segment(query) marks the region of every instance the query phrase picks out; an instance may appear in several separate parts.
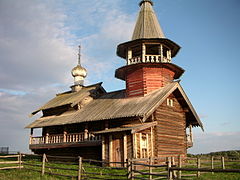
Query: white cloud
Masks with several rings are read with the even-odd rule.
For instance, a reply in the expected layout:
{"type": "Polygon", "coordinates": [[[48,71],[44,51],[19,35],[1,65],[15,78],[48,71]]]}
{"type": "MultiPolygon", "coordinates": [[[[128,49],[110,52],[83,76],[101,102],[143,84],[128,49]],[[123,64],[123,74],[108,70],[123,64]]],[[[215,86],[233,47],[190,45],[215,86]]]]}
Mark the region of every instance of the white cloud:
{"type": "MultiPolygon", "coordinates": [[[[0,98],[0,120],[2,125],[0,127],[0,146],[10,146],[11,150],[17,150],[26,151],[28,148],[28,139],[29,131],[23,128],[37,117],[29,119],[27,115],[51,98],[56,94],[65,90],[69,90],[68,86],[71,85],[73,80],[70,74],[72,67],[76,64],[77,56],[77,48],[73,47],[80,41],[83,45],[83,63],[87,67],[89,76],[86,81],[88,83],[109,80],[109,70],[115,70],[111,67],[119,63],[112,58],[116,58],[115,54],[115,50],[117,43],[127,40],[130,35],[130,31],[121,30],[122,28],[130,30],[133,22],[128,20],[129,16],[118,10],[117,5],[120,1],[107,1],[103,3],[96,0],[78,3],[71,1],[69,7],[73,10],[65,9],[66,1],[36,1],[26,0],[22,1],[6,0],[0,1],[0,19],[1,23],[0,30],[0,98]],[[79,41],[77,38],[79,34],[79,41]]],[[[113,73],[110,78],[113,79],[113,73]]]]}
{"type": "Polygon", "coordinates": [[[59,83],[65,82],[64,78],[69,70],[70,72],[74,58],[74,52],[72,47],[67,43],[70,42],[72,37],[64,25],[65,15],[55,11],[50,7],[38,1],[32,1],[28,0],[22,1],[14,1],[10,0],[8,1],[1,1],[0,10],[0,19],[1,23],[0,32],[0,51],[1,57],[0,76],[1,88],[9,89],[22,90],[26,91],[29,88],[58,82],[59,83]]]}
{"type": "Polygon", "coordinates": [[[206,153],[219,151],[230,150],[239,150],[240,148],[240,132],[210,132],[208,133],[197,133],[194,137],[194,142],[195,140],[193,147],[189,149],[189,152],[192,153],[206,153]]]}

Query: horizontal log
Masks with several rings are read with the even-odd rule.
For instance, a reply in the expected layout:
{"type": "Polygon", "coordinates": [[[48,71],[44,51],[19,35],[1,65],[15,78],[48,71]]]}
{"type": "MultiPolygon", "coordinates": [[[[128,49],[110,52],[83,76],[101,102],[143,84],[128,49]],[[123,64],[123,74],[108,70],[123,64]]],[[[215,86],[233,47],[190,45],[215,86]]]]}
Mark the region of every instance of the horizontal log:
{"type": "MultiPolygon", "coordinates": [[[[134,173],[138,173],[142,175],[151,175],[163,177],[166,177],[166,175],[156,173],[152,173],[144,172],[136,170],[133,170],[134,173]]],[[[135,177],[134,176],[134,178],[135,178],[135,177]]]]}
{"type": "Polygon", "coordinates": [[[0,164],[15,164],[22,163],[24,161],[18,162],[20,161],[2,161],[4,162],[0,162],[0,164]]]}
{"type": "MultiPolygon", "coordinates": [[[[95,176],[83,175],[82,177],[86,178],[87,179],[98,179],[109,180],[113,180],[112,178],[108,179],[105,177],[99,177],[95,176]]],[[[114,180],[118,180],[122,180],[122,178],[120,179],[114,178],[114,180]]]]}
{"type": "Polygon", "coordinates": [[[184,125],[185,125],[184,118],[181,117],[166,117],[162,116],[160,117],[156,116],[156,120],[157,120],[159,125],[163,125],[167,126],[172,125],[177,125],[177,127],[181,127],[185,128],[184,125]],[[181,122],[180,120],[178,121],[174,120],[176,119],[180,119],[181,118],[182,120],[181,122]]]}
{"type": "Polygon", "coordinates": [[[159,134],[158,133],[157,138],[162,138],[164,141],[164,137],[166,139],[167,138],[171,138],[177,140],[185,140],[185,137],[181,136],[177,136],[170,134],[159,134]]]}
{"type": "Polygon", "coordinates": [[[174,125],[174,127],[171,122],[170,122],[166,124],[167,123],[158,122],[158,125],[156,127],[158,128],[170,130],[181,131],[182,132],[183,131],[184,133],[185,129],[185,125],[184,127],[185,124],[174,125]]]}
{"type": "Polygon", "coordinates": [[[179,150],[183,148],[184,150],[186,146],[182,145],[183,146],[175,146],[171,145],[173,146],[169,145],[168,146],[161,144],[159,144],[158,147],[159,151],[160,149],[170,151],[179,150]]]}
{"type": "Polygon", "coordinates": [[[109,176],[123,177],[126,177],[127,175],[128,174],[121,175],[123,174],[108,173],[100,173],[88,172],[84,172],[84,174],[96,175],[109,176]]]}
{"type": "Polygon", "coordinates": [[[179,131],[174,131],[173,129],[173,131],[161,128],[162,129],[158,128],[157,131],[158,133],[172,135],[183,137],[187,136],[186,135],[184,131],[185,130],[179,131]]]}
{"type": "Polygon", "coordinates": [[[135,163],[135,162],[132,164],[137,165],[149,167],[167,167],[167,165],[152,165],[141,163],[135,163]]]}
{"type": "Polygon", "coordinates": [[[126,167],[108,167],[94,166],[84,166],[84,168],[92,168],[105,169],[116,169],[121,170],[119,169],[123,170],[121,169],[126,169],[126,167]]]}
{"type": "Polygon", "coordinates": [[[19,155],[10,155],[6,156],[0,156],[0,158],[8,158],[19,157],[19,155]]]}
{"type": "Polygon", "coordinates": [[[181,177],[194,177],[198,175],[195,174],[182,174],[181,177]]]}
{"type": "Polygon", "coordinates": [[[160,138],[162,139],[158,139],[157,142],[158,144],[162,144],[163,143],[167,145],[186,145],[186,141],[179,141],[178,139],[176,140],[167,140],[167,138],[160,138]]]}
{"type": "Polygon", "coordinates": [[[18,167],[20,166],[15,166],[13,167],[1,167],[0,170],[14,169],[23,168],[23,166],[18,167]]]}

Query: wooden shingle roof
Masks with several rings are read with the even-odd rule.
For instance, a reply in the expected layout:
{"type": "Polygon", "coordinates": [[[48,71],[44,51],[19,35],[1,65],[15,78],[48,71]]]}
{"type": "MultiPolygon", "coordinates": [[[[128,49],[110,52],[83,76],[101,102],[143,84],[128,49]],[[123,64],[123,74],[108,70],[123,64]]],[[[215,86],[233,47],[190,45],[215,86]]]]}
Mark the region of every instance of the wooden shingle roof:
{"type": "Polygon", "coordinates": [[[178,89],[182,93],[187,105],[189,108],[193,118],[190,120],[194,125],[203,127],[201,122],[198,116],[180,85],[179,82],[172,82],[164,87],[154,91],[151,93],[143,97],[139,97],[125,98],[125,92],[124,90],[108,93],[107,93],[99,98],[93,100],[88,104],[81,109],[77,111],[70,113],[65,113],[59,116],[55,116],[43,117],[35,121],[27,126],[27,128],[38,128],[40,127],[51,126],[69,124],[79,123],[93,121],[107,120],[114,119],[132,117],[137,117],[141,118],[143,122],[155,111],[171,93],[178,89]]]}
{"type": "Polygon", "coordinates": [[[132,40],[148,38],[165,38],[164,34],[160,26],[159,22],[155,13],[152,6],[153,5],[151,1],[147,0],[140,2],[141,8],[141,9],[139,13],[135,27],[134,32],[132,36],[132,40]]]}
{"type": "MultiPolygon", "coordinates": [[[[100,83],[85,87],[84,87],[80,90],[82,91],[74,92],[71,91],[59,94],[58,94],[52,99],[35,111],[30,114],[33,115],[37,113],[42,110],[44,110],[61,106],[66,105],[71,105],[71,107],[75,106],[77,103],[81,101],[86,97],[90,96],[92,93],[94,91],[101,87],[101,84],[103,83],[100,83]]],[[[105,91],[104,89],[103,91],[105,91]]]]}

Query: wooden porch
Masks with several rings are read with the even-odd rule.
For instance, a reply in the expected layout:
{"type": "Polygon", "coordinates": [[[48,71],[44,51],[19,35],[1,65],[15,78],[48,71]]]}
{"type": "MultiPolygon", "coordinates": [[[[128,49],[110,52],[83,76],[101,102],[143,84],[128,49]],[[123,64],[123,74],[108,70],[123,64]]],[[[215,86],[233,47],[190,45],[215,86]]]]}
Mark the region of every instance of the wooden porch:
{"type": "Polygon", "coordinates": [[[44,136],[32,137],[32,135],[30,135],[29,146],[30,149],[36,149],[55,148],[71,147],[88,146],[94,146],[101,145],[102,141],[102,139],[101,135],[95,135],[91,133],[71,133],[67,134],[66,132],[62,134],[57,134],[49,135],[48,133],[44,136]]]}

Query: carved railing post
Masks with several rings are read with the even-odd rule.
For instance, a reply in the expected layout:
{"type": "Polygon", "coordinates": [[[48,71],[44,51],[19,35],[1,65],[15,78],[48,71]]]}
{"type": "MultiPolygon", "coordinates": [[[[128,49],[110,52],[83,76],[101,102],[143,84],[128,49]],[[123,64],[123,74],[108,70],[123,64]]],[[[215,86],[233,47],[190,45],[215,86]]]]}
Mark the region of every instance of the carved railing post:
{"type": "Polygon", "coordinates": [[[64,131],[63,136],[63,142],[66,142],[66,139],[67,133],[68,132],[64,131]]]}
{"type": "Polygon", "coordinates": [[[46,133],[45,143],[48,144],[49,142],[49,133],[46,133]]]}
{"type": "Polygon", "coordinates": [[[84,132],[84,140],[88,140],[89,139],[88,134],[88,129],[85,129],[84,132]]]}

